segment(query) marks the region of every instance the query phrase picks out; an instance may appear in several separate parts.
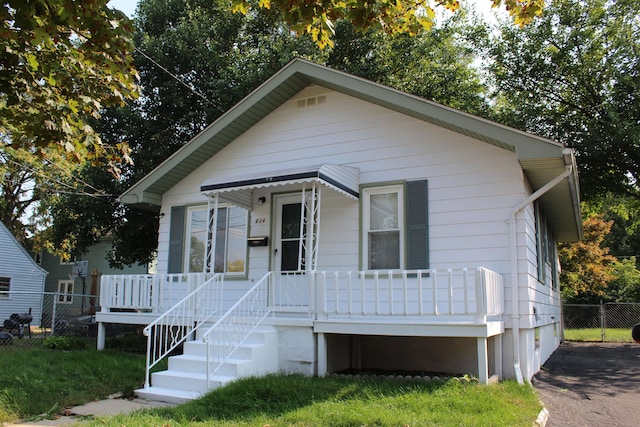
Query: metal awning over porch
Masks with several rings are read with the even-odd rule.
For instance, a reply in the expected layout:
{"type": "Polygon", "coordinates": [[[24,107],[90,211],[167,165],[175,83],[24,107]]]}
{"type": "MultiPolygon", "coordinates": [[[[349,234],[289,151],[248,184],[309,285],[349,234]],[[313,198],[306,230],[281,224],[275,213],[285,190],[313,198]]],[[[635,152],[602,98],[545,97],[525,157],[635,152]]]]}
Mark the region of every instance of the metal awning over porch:
{"type": "Polygon", "coordinates": [[[221,200],[249,209],[252,205],[252,193],[254,189],[292,184],[311,183],[315,182],[332,189],[354,200],[359,199],[359,168],[334,164],[322,164],[322,165],[296,169],[281,170],[245,175],[235,178],[221,178],[208,181],[201,186],[201,191],[208,196],[218,195],[221,200]]]}

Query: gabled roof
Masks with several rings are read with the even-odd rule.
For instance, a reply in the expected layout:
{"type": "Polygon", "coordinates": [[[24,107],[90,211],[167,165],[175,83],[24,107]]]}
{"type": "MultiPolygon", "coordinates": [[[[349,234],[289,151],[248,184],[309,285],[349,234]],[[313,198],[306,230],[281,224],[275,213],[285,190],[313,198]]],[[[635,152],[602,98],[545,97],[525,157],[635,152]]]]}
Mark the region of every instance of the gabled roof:
{"type": "MultiPolygon", "coordinates": [[[[4,233],[10,241],[12,246],[14,246],[14,249],[22,253],[24,256],[32,266],[34,270],[44,275],[44,276],[48,275],[48,272],[38,265],[34,259],[19,241],[15,237],[1,220],[0,223],[0,233],[4,233]]],[[[7,247],[4,247],[3,250],[11,250],[7,247]]]]}
{"type": "Polygon", "coordinates": [[[515,153],[534,191],[564,171],[567,165],[575,167],[568,179],[543,196],[540,201],[558,238],[564,241],[578,240],[582,234],[578,180],[573,152],[560,143],[533,135],[390,88],[352,75],[296,58],[274,75],[196,136],[146,176],[121,195],[120,202],[148,209],[157,209],[161,204],[162,194],[180,181],[240,135],[310,84],[319,85],[479,140],[515,153]]]}

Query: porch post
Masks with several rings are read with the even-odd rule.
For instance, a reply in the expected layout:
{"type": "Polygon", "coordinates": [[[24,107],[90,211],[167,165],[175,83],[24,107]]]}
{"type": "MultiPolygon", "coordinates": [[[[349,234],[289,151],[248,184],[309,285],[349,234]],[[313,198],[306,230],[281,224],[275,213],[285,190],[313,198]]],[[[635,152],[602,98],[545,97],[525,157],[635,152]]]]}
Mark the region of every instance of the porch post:
{"type": "Polygon", "coordinates": [[[319,377],[323,377],[327,375],[327,354],[326,337],[324,333],[317,333],[317,340],[318,341],[317,348],[317,367],[318,371],[317,374],[319,377]]]}
{"type": "Polygon", "coordinates": [[[219,196],[216,192],[213,196],[209,196],[208,207],[208,217],[209,219],[206,236],[207,241],[205,247],[207,252],[205,255],[205,261],[204,272],[208,273],[214,271],[215,271],[215,258],[216,240],[218,217],[219,196]]]}
{"type": "Polygon", "coordinates": [[[103,322],[98,322],[97,325],[97,350],[104,350],[105,346],[105,342],[106,332],[105,323],[103,322]]]}
{"type": "Polygon", "coordinates": [[[320,216],[321,187],[314,181],[312,189],[310,208],[311,212],[311,231],[309,234],[308,247],[311,248],[311,254],[310,256],[312,264],[312,269],[314,272],[317,268],[319,238],[320,216]]]}
{"type": "Polygon", "coordinates": [[[477,337],[477,344],[478,366],[478,379],[481,384],[488,384],[488,356],[487,337],[477,337]]]}
{"type": "MultiPolygon", "coordinates": [[[[306,212],[307,212],[306,205],[306,185],[304,182],[302,185],[301,199],[300,222],[300,226],[299,235],[300,237],[299,242],[298,263],[297,270],[300,271],[302,270],[303,260],[308,261],[303,255],[305,255],[305,245],[306,243],[303,237],[305,236],[305,232],[306,230],[308,235],[306,212]]],[[[309,263],[305,261],[305,270],[309,270],[309,263]]]]}
{"type": "Polygon", "coordinates": [[[305,260],[305,270],[310,271],[315,271],[317,267],[319,236],[320,212],[320,186],[315,182],[313,182],[310,190],[308,191],[305,183],[303,183],[302,192],[301,214],[299,256],[298,270],[302,270],[302,261],[305,260]]]}
{"type": "Polygon", "coordinates": [[[500,381],[503,377],[502,368],[502,350],[503,352],[502,343],[502,334],[499,334],[493,337],[494,349],[494,353],[495,373],[500,381]]]}

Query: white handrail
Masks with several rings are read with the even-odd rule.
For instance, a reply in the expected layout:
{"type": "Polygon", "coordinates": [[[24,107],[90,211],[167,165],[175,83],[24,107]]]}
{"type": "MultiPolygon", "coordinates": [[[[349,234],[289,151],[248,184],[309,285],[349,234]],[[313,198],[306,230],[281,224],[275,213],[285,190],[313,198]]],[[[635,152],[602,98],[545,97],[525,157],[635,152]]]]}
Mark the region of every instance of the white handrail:
{"type": "Polygon", "coordinates": [[[203,284],[195,289],[171,308],[143,329],[143,333],[147,338],[146,370],[145,375],[145,389],[150,387],[150,369],[172,352],[190,336],[195,336],[196,331],[215,315],[221,313],[223,285],[223,274],[204,273],[197,278],[206,279],[203,284]]]}
{"type": "Polygon", "coordinates": [[[209,388],[210,378],[268,315],[271,311],[269,300],[269,289],[271,280],[273,276],[273,271],[265,275],[210,328],[203,334],[202,339],[206,344],[207,388],[209,388]]]}

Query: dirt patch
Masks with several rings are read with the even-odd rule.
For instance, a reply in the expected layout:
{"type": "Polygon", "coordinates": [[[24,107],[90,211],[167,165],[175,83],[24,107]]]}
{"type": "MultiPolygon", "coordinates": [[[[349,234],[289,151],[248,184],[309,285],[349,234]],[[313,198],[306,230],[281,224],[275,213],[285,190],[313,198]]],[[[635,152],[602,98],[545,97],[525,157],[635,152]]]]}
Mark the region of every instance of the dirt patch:
{"type": "Polygon", "coordinates": [[[541,371],[533,378],[532,383],[550,414],[550,419],[547,425],[551,427],[596,426],[631,426],[635,427],[640,425],[640,344],[610,343],[588,343],[566,342],[559,347],[545,364],[541,371]]]}

